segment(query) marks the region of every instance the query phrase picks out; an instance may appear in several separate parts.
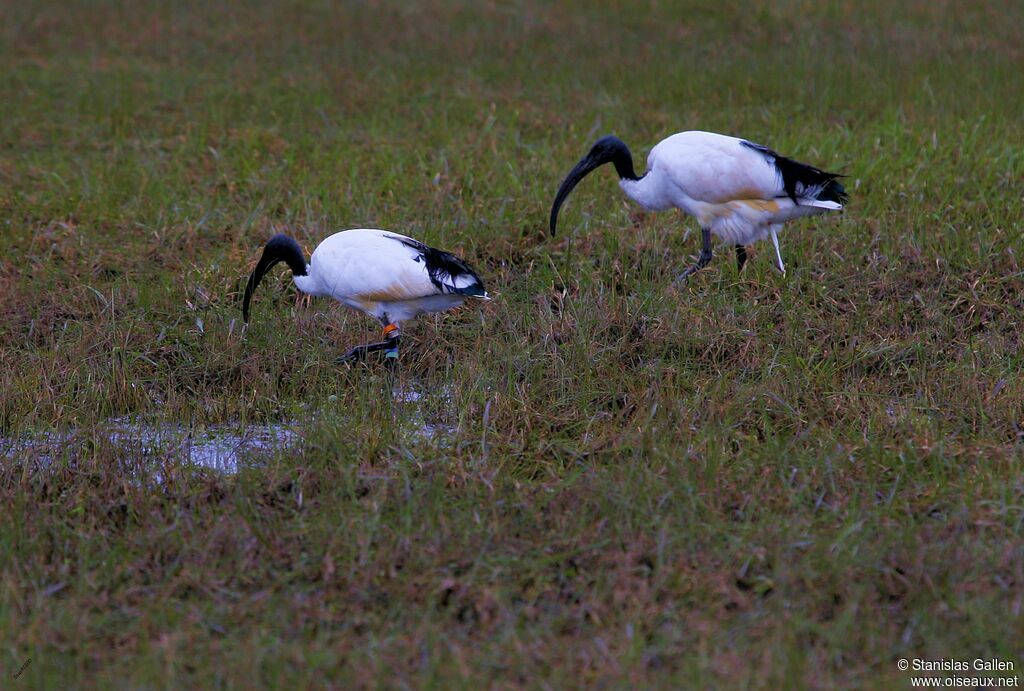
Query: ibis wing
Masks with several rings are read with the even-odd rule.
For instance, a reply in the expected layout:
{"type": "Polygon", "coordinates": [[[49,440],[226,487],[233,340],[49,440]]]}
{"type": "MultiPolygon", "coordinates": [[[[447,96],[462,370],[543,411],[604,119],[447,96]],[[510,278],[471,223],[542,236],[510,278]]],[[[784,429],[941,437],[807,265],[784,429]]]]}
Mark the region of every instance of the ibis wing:
{"type": "Polygon", "coordinates": [[[652,150],[648,160],[648,169],[659,171],[681,192],[690,199],[709,204],[720,204],[738,200],[752,199],[771,200],[786,194],[782,178],[774,165],[763,153],[743,145],[745,140],[706,132],[684,132],[665,139],[652,150]]]}
{"type": "Polygon", "coordinates": [[[329,295],[338,299],[351,298],[365,301],[388,302],[412,299],[437,293],[422,262],[415,261],[413,252],[392,238],[393,234],[373,229],[356,229],[337,233],[324,240],[313,254],[310,261],[320,286],[319,294],[329,295]]]}
{"type": "Polygon", "coordinates": [[[360,300],[390,302],[416,299],[439,294],[481,295],[485,293],[481,281],[468,265],[457,257],[400,234],[374,229],[355,229],[336,234],[326,239],[313,254],[311,261],[325,294],[356,298],[360,300]]]}

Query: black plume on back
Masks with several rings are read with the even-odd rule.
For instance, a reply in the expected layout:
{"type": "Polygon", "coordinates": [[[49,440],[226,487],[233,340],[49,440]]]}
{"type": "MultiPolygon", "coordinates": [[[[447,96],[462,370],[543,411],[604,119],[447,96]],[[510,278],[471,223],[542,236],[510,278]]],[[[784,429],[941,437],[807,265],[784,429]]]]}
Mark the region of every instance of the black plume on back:
{"type": "Polygon", "coordinates": [[[440,291],[445,292],[479,296],[485,295],[486,291],[480,278],[468,264],[458,257],[450,253],[428,246],[421,242],[410,238],[398,240],[403,244],[417,251],[425,263],[429,277],[433,285],[440,291]],[[456,284],[459,278],[464,285],[458,287],[456,284]]]}
{"type": "Polygon", "coordinates": [[[815,199],[845,204],[848,196],[842,184],[837,180],[841,175],[824,171],[783,156],[769,148],[744,140],[742,145],[761,153],[773,163],[781,176],[786,195],[796,203],[798,195],[807,195],[812,192],[815,199]]]}

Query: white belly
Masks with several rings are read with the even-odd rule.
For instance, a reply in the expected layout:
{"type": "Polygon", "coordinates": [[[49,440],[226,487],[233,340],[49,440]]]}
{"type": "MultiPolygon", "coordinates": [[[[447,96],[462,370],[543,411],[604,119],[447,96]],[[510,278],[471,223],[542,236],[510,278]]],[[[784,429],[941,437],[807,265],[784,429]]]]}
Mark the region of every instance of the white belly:
{"type": "Polygon", "coordinates": [[[821,214],[831,210],[831,202],[820,202],[816,200],[800,200],[799,205],[786,197],[770,200],[750,199],[711,204],[690,200],[684,209],[697,218],[702,227],[707,227],[712,234],[729,243],[738,244],[750,244],[768,237],[772,226],[780,226],[787,221],[804,216],[821,214]]]}
{"type": "Polygon", "coordinates": [[[463,304],[465,296],[458,294],[438,294],[409,300],[395,301],[384,301],[362,300],[357,298],[347,297],[339,301],[351,308],[361,311],[387,323],[396,323],[403,322],[425,313],[440,312],[463,304]]]}

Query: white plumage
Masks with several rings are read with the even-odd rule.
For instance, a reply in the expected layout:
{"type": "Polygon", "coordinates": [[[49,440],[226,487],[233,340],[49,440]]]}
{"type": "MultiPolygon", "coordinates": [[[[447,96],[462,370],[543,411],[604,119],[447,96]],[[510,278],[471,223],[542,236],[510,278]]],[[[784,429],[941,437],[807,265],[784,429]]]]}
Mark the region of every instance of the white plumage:
{"type": "Polygon", "coordinates": [[[604,163],[613,163],[620,178],[620,187],[632,199],[649,210],[679,209],[698,219],[704,238],[701,259],[679,277],[684,278],[705,265],[711,259],[710,234],[736,245],[741,269],[746,256],[742,246],[772,235],[780,270],[784,271],[776,234],[785,222],[797,218],[841,209],[846,195],[836,175],[786,158],[767,148],[739,138],[701,131],[691,131],[672,135],[655,146],[649,154],[647,172],[638,178],[633,170],[632,157],[625,144],[615,137],[603,137],[568,175],[557,193],[551,212],[551,233],[555,232],[558,211],[568,194],[585,175],[604,163]]]}
{"type": "Polygon", "coordinates": [[[374,229],[354,229],[336,233],[323,240],[312,254],[307,264],[298,243],[286,235],[276,235],[267,244],[259,262],[249,279],[243,300],[243,316],[247,323],[251,297],[265,273],[278,262],[284,261],[290,266],[297,289],[311,295],[332,297],[347,306],[375,317],[385,326],[385,342],[356,347],[343,359],[352,359],[372,350],[387,349],[388,355],[397,356],[398,329],[403,322],[423,313],[442,311],[460,305],[468,298],[489,299],[480,279],[466,263],[449,253],[429,247],[414,239],[392,232],[374,229]]]}

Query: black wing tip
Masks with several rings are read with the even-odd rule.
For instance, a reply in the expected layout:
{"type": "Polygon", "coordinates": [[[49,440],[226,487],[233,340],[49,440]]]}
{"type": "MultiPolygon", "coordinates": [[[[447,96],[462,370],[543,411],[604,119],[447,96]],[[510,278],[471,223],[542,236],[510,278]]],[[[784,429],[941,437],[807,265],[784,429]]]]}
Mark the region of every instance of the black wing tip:
{"type": "Polygon", "coordinates": [[[847,203],[849,196],[844,187],[837,179],[841,175],[835,174],[828,174],[833,176],[823,187],[822,191],[817,198],[823,201],[832,201],[844,205],[847,203]]]}
{"type": "Polygon", "coordinates": [[[437,264],[431,268],[431,259],[427,259],[427,268],[432,282],[441,291],[447,290],[452,293],[476,297],[486,297],[487,293],[482,281],[478,275],[464,260],[449,253],[443,252],[445,256],[443,264],[437,264]],[[471,284],[460,287],[456,286],[456,282],[460,280],[471,279],[471,284]],[[445,281],[443,277],[446,273],[449,280],[445,281]]]}
{"type": "Polygon", "coordinates": [[[482,283],[478,282],[472,285],[463,288],[459,288],[454,291],[455,293],[472,297],[483,298],[489,298],[488,294],[482,283]]]}

